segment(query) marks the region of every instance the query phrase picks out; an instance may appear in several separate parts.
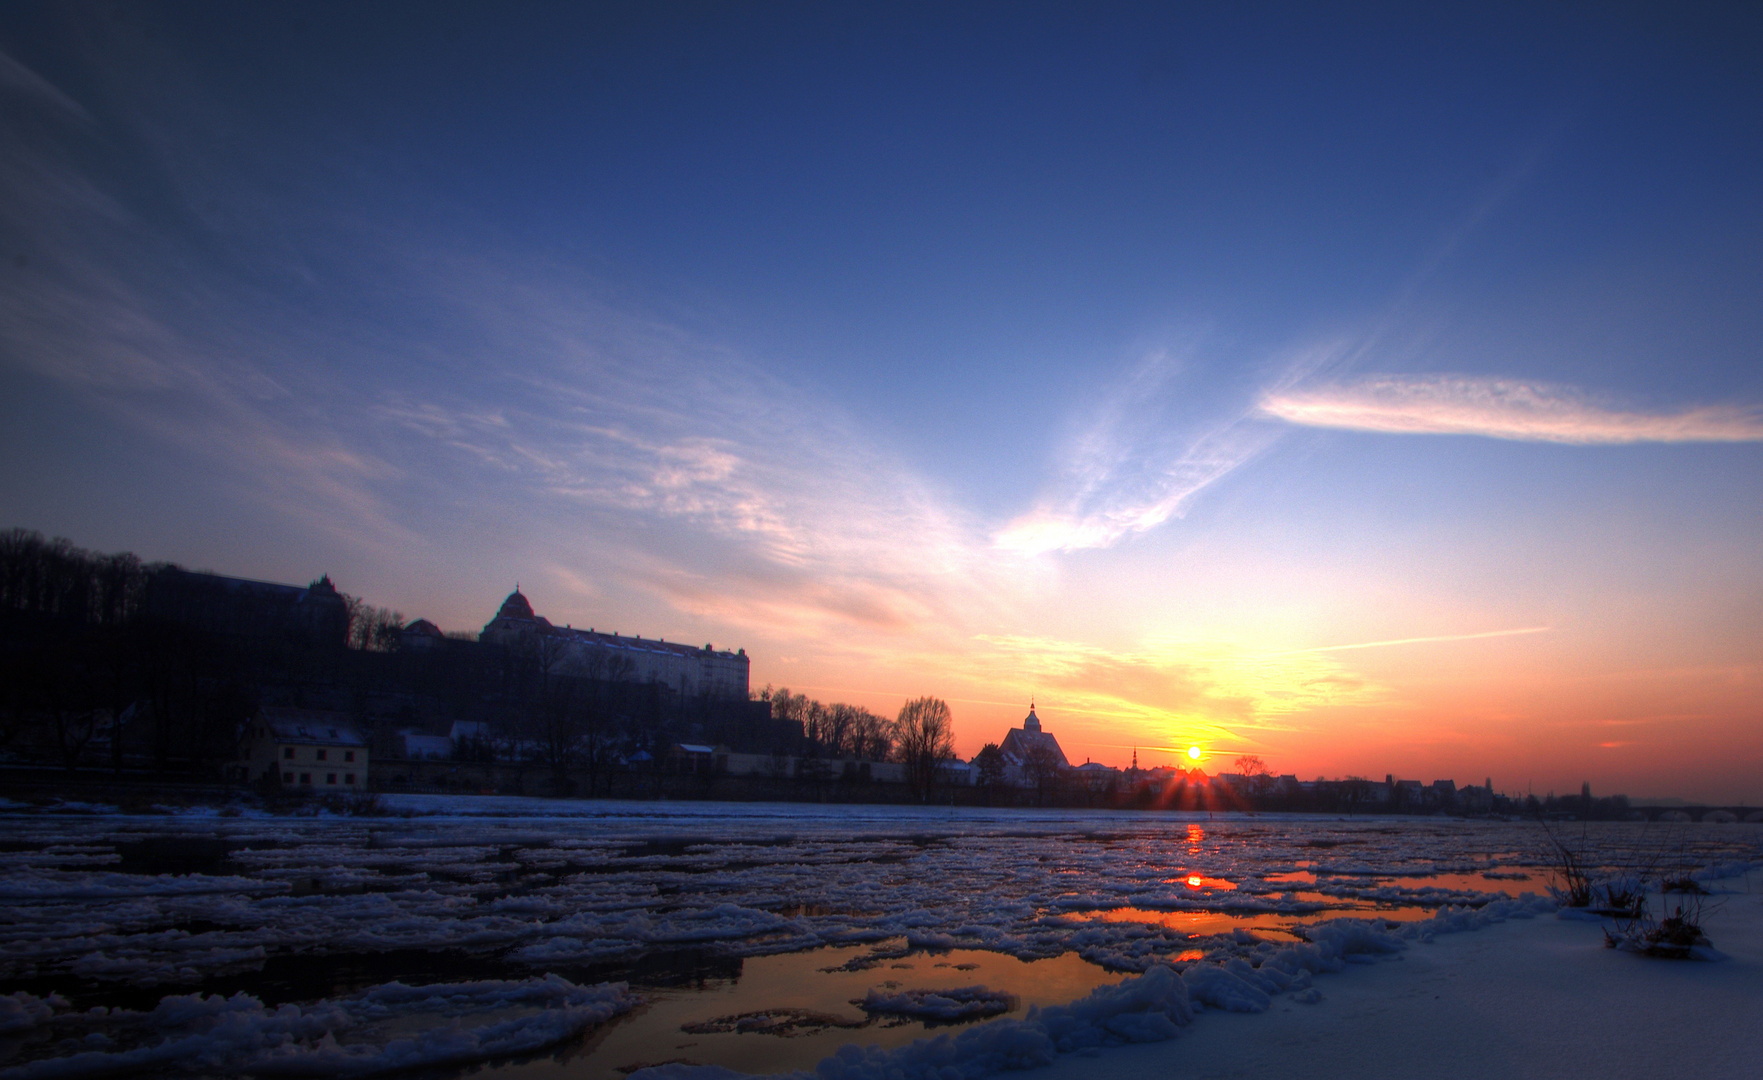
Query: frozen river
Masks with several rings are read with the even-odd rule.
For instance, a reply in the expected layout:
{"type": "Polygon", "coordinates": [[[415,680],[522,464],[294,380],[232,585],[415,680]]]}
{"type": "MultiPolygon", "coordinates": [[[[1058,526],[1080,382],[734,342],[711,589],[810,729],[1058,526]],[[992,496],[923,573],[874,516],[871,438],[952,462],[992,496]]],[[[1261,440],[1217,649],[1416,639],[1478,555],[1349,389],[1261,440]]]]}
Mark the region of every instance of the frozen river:
{"type": "MultiPolygon", "coordinates": [[[[0,1079],[124,1071],[204,1075],[354,1071],[483,1063],[506,1075],[620,1078],[634,1067],[680,1060],[753,1072],[810,1069],[846,1044],[887,1049],[943,1032],[983,1063],[982,1029],[1002,1031],[1109,986],[1065,1041],[1130,1041],[1163,1031],[1147,1015],[1178,1024],[1191,1004],[1250,1008],[1282,993],[1304,1001],[1311,974],[1402,948],[1405,932],[1544,911],[1550,852],[1540,825],[1436,818],[1336,818],[752,804],[593,802],[392,796],[392,817],[279,817],[195,812],[128,816],[93,807],[5,808],[0,862],[0,1079]]],[[[1763,859],[1757,826],[1557,825],[1595,866],[1715,875],[1763,859]]]]}

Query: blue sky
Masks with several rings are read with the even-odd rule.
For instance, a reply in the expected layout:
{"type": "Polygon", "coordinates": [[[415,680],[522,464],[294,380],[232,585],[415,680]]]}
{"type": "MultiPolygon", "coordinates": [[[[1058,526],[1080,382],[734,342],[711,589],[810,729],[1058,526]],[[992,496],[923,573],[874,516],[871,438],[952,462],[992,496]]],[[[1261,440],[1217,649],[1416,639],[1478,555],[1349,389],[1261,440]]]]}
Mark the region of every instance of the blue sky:
{"type": "Polygon", "coordinates": [[[1122,6],[18,5],[0,11],[0,505],[5,521],[144,556],[294,582],[329,571],[349,590],[459,629],[481,625],[516,579],[556,621],[748,647],[756,678],[889,710],[921,692],[952,698],[964,751],[1001,736],[1032,695],[1078,758],[1203,742],[1216,759],[1256,751],[1282,772],[1495,776],[1506,785],[1755,797],[1763,580],[1754,551],[1763,501],[1763,137],[1760,19],[1717,7],[1234,8],[1225,12],[1122,6]]]}

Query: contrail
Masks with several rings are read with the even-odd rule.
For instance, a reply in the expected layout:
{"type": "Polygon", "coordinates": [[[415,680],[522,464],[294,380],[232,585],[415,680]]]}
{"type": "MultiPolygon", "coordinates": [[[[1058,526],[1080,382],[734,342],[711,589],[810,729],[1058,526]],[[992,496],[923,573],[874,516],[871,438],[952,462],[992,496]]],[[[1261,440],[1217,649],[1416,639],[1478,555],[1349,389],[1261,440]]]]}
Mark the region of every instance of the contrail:
{"type": "Polygon", "coordinates": [[[1550,626],[1533,627],[1492,631],[1464,634],[1428,636],[1394,639],[1292,650],[1268,654],[1276,656],[1343,651],[1423,643],[1447,642],[1532,634],[1550,631],[1550,626]]]}

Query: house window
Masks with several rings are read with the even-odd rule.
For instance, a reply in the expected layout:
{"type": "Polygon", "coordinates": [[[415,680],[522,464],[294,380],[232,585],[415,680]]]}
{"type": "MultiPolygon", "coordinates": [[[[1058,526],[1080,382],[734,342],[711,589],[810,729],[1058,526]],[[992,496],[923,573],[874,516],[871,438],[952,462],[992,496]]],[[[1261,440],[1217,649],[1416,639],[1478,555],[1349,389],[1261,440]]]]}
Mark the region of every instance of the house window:
{"type": "Polygon", "coordinates": [[[351,763],[355,761],[355,751],[349,750],[344,752],[344,761],[347,763],[351,763]]]}
{"type": "Polygon", "coordinates": [[[292,760],[295,756],[295,749],[292,747],[284,747],[282,756],[286,760],[292,760]]]}
{"type": "Polygon", "coordinates": [[[316,760],[321,761],[327,760],[327,750],[323,749],[318,749],[316,752],[316,760]]]}
{"type": "Polygon", "coordinates": [[[282,782],[290,784],[293,782],[294,776],[293,772],[282,772],[282,782]]]}
{"type": "Polygon", "coordinates": [[[311,773],[301,773],[299,782],[303,785],[311,785],[311,773]]]}
{"type": "Polygon", "coordinates": [[[353,786],[356,781],[354,773],[347,773],[344,780],[345,784],[353,786]]]}
{"type": "Polygon", "coordinates": [[[328,773],[327,776],[326,783],[333,785],[337,783],[337,773],[328,773]]]}

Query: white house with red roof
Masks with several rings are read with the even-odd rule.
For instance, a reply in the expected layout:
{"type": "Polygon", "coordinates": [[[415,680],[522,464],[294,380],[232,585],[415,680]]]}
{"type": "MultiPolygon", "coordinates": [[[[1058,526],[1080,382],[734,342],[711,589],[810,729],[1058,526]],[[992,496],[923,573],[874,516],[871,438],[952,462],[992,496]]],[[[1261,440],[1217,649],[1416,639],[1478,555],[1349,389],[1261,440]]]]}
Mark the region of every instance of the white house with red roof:
{"type": "Polygon", "coordinates": [[[305,709],[265,706],[246,724],[240,755],[245,764],[248,781],[278,783],[284,788],[305,791],[366,790],[368,781],[369,750],[367,741],[343,714],[305,709]]]}

